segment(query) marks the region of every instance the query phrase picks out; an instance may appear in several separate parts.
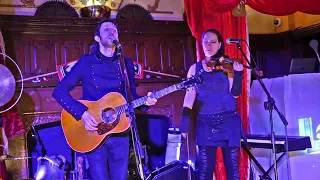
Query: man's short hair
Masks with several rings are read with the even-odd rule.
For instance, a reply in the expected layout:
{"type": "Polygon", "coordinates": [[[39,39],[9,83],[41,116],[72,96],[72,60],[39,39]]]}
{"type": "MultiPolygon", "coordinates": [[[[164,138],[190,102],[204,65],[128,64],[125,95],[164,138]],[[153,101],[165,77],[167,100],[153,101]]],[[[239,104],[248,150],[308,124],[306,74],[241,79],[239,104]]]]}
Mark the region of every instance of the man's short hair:
{"type": "Polygon", "coordinates": [[[102,24],[106,22],[109,22],[115,25],[117,29],[118,33],[119,31],[119,27],[114,20],[110,19],[101,19],[103,20],[99,21],[96,27],[95,34],[93,35],[101,37],[100,36],[100,29],[102,24]]]}

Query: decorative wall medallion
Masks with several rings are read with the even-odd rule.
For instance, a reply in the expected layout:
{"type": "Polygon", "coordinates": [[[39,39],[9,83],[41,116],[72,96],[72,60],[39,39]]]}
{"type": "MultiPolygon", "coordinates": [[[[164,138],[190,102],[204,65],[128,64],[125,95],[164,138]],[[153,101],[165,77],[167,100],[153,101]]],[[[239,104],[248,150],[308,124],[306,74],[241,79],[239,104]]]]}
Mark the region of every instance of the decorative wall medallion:
{"type": "Polygon", "coordinates": [[[59,1],[53,0],[44,3],[36,9],[35,16],[62,16],[75,17],[79,17],[79,16],[76,10],[66,2],[64,1],[59,1]]]}
{"type": "Polygon", "coordinates": [[[147,8],[149,12],[155,12],[158,7],[160,0],[155,0],[153,5],[152,6],[148,5],[147,8]]]}
{"type": "Polygon", "coordinates": [[[120,7],[123,1],[124,0],[78,0],[80,1],[82,5],[86,6],[99,5],[107,6],[108,7],[112,10],[118,10],[120,7]]]}
{"type": "Polygon", "coordinates": [[[76,4],[76,0],[69,0],[69,2],[71,5],[75,5],[76,4]]]}
{"type": "Polygon", "coordinates": [[[123,7],[119,9],[116,18],[119,19],[129,19],[146,20],[153,20],[153,18],[149,11],[148,11],[143,7],[137,4],[128,4],[123,7]]]}
{"type": "Polygon", "coordinates": [[[35,7],[35,5],[34,0],[21,0],[21,2],[25,5],[23,6],[30,7],[35,7]]]}
{"type": "Polygon", "coordinates": [[[157,10],[159,6],[160,0],[154,0],[154,4],[151,6],[152,5],[147,5],[147,10],[152,13],[156,13],[167,14],[174,14],[172,13],[174,12],[170,11],[157,10]]]}

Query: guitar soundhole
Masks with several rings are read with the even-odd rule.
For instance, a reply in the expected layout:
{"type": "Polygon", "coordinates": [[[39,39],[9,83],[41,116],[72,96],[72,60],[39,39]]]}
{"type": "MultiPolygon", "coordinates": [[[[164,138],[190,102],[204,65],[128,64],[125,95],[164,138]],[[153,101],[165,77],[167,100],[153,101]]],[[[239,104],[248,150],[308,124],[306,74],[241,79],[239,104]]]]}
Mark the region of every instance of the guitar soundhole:
{"type": "Polygon", "coordinates": [[[104,122],[99,123],[97,133],[99,134],[97,135],[102,135],[110,131],[114,128],[116,127],[119,122],[120,118],[118,118],[116,109],[111,108],[107,108],[103,110],[102,111],[102,119],[104,122]]]}
{"type": "Polygon", "coordinates": [[[111,108],[107,108],[103,110],[102,111],[102,120],[107,123],[113,122],[113,121],[117,119],[117,113],[115,109],[111,108]]]}

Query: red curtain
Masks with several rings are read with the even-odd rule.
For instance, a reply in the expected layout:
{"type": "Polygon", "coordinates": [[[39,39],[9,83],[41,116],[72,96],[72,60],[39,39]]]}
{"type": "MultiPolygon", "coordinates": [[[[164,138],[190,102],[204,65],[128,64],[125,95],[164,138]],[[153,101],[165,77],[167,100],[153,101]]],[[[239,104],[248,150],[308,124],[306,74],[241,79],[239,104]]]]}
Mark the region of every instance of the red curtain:
{"type": "Polygon", "coordinates": [[[247,0],[247,5],[259,12],[272,15],[280,16],[289,15],[294,13],[298,11],[305,13],[312,14],[320,14],[320,11],[319,0],[307,0],[309,1],[301,0],[247,0]]]}
{"type": "MultiPolygon", "coordinates": [[[[201,44],[201,34],[206,30],[212,28],[216,29],[221,32],[224,39],[231,38],[248,39],[247,32],[247,26],[245,17],[233,17],[231,13],[228,9],[231,9],[241,1],[237,0],[195,0],[184,0],[185,7],[187,18],[188,24],[193,35],[197,41],[198,49],[197,53],[200,61],[204,56],[201,44]],[[224,12],[217,12],[220,6],[224,12]]],[[[248,71],[245,69],[244,76],[242,94],[238,101],[239,108],[238,110],[242,118],[243,124],[247,132],[248,122],[248,103],[247,99],[248,95],[248,85],[249,80],[248,75],[248,71]]],[[[225,168],[223,163],[221,149],[218,149],[216,166],[215,173],[217,180],[226,180],[225,168]]],[[[242,150],[239,159],[240,171],[241,179],[246,179],[248,175],[248,157],[242,150]]],[[[230,58],[238,58],[243,59],[243,62],[245,62],[240,52],[237,48],[235,44],[226,45],[226,54],[230,56],[230,58]]],[[[247,53],[246,47],[242,44],[243,50],[247,53]]]]}
{"type": "Polygon", "coordinates": [[[241,0],[203,0],[204,5],[205,3],[205,8],[209,8],[211,11],[220,12],[224,12],[228,11],[233,8],[239,4],[241,0]]]}
{"type": "MultiPolygon", "coordinates": [[[[320,11],[319,0],[307,0],[309,1],[301,0],[248,0],[244,1],[245,3],[253,9],[259,12],[266,14],[277,16],[284,16],[292,14],[298,11],[309,14],[320,14],[320,11]]],[[[199,1],[195,3],[199,3],[203,6],[205,6],[205,9],[210,11],[221,12],[226,12],[231,10],[239,4],[241,0],[196,0],[199,1]]]]}
{"type": "MultiPolygon", "coordinates": [[[[21,135],[25,133],[24,125],[23,124],[22,119],[19,114],[16,105],[9,110],[0,114],[0,115],[3,120],[3,127],[5,131],[6,136],[9,138],[15,137],[21,135]]],[[[15,100],[13,97],[6,105],[0,108],[0,111],[4,110],[11,106],[14,102],[15,100]]]]}

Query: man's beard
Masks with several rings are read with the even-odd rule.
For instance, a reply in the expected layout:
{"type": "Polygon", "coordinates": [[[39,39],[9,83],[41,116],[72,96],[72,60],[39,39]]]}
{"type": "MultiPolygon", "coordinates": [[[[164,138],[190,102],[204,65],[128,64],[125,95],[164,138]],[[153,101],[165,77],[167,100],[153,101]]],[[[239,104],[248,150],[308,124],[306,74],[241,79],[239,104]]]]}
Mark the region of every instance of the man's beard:
{"type": "Polygon", "coordinates": [[[108,40],[104,42],[102,40],[101,44],[102,46],[108,48],[112,48],[113,46],[113,44],[111,40],[108,40]]]}

